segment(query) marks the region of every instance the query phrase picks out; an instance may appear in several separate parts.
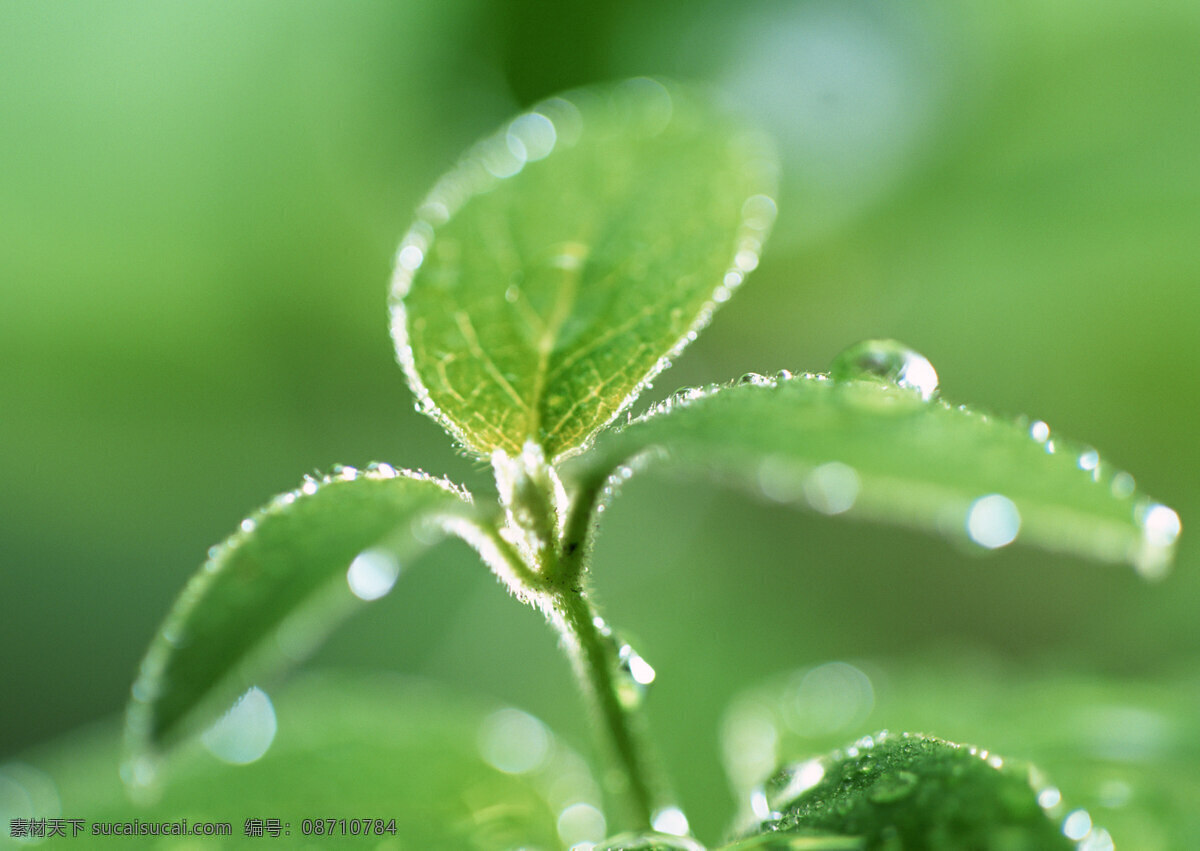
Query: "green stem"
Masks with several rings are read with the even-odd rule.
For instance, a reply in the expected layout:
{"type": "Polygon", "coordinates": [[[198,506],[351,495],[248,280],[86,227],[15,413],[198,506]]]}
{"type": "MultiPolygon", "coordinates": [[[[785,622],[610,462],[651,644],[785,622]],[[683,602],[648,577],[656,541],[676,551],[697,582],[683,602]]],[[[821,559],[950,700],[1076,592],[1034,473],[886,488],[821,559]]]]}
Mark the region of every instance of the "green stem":
{"type": "Polygon", "coordinates": [[[498,487],[507,518],[503,527],[499,518],[462,530],[493,570],[518,598],[542,610],[560,633],[601,738],[616,770],[605,774],[605,786],[611,802],[621,809],[616,818],[622,829],[650,830],[654,805],[664,787],[652,772],[651,751],[643,720],[636,705],[627,705],[630,690],[622,683],[617,647],[585,595],[583,578],[590,553],[595,518],[608,475],[596,477],[577,491],[559,533],[552,492],[556,477],[551,469],[542,468],[524,455],[519,462],[506,458],[493,459],[498,487]]]}
{"type": "Polygon", "coordinates": [[[610,789],[614,797],[624,802],[623,828],[637,830],[650,829],[654,807],[656,785],[652,780],[648,756],[650,751],[641,717],[621,703],[616,662],[612,642],[602,632],[594,609],[582,593],[567,591],[556,596],[555,608],[561,619],[560,626],[564,633],[564,644],[569,649],[577,676],[592,706],[593,714],[606,734],[607,746],[622,779],[620,788],[610,789]]]}

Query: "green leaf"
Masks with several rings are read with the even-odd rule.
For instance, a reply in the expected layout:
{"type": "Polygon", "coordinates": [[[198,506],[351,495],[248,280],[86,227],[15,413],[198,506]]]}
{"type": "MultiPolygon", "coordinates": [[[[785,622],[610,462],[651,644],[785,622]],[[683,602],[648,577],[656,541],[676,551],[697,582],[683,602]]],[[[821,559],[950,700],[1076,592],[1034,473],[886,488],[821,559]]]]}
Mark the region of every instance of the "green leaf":
{"type": "Polygon", "coordinates": [[[280,495],[241,524],[241,530],[209,552],[209,559],[182,592],[143,661],[129,710],[130,741],[136,750],[164,748],[218,716],[261,675],[307,654],[338,620],[366,600],[386,592],[401,566],[442,534],[438,521],[463,514],[469,504],[467,495],[442,480],[374,464],[364,472],[342,466],[321,480],[308,477],[299,489],[280,495]]]}
{"type": "Polygon", "coordinates": [[[431,191],[399,249],[392,293],[392,331],[400,361],[423,410],[433,416],[469,450],[486,456],[498,449],[513,457],[531,440],[552,460],[574,453],[635,398],[648,381],[678,353],[754,266],[773,217],[774,161],[762,139],[688,89],[637,78],[617,85],[576,91],[539,104],[475,146],[431,191]]]}
{"type": "Polygon", "coordinates": [[[846,377],[837,381],[822,375],[749,376],[736,386],[683,391],[623,428],[598,440],[595,451],[568,468],[585,493],[603,500],[606,477],[616,468],[638,461],[716,473],[775,501],[804,504],[826,514],[846,514],[938,532],[980,548],[999,548],[1014,540],[1106,561],[1131,563],[1149,577],[1163,572],[1172,557],[1180,522],[1175,512],[1136,493],[1133,479],[1090,450],[1050,434],[1045,424],[989,416],[938,400],[916,370],[907,382],[846,377]]]}
{"type": "Polygon", "coordinates": [[[844,750],[782,769],[766,783],[761,800],[767,812],[758,833],[787,833],[796,829],[834,832],[863,839],[863,849],[921,848],[937,851],[968,848],[989,851],[1071,849],[1075,846],[1039,802],[1042,784],[1029,767],[1006,761],[986,752],[931,737],[906,734],[892,735],[885,731],[859,741],[844,750]]]}
{"type": "MultiPolygon", "coordinates": [[[[947,657],[944,650],[930,657],[873,663],[860,669],[839,661],[786,673],[738,695],[723,723],[727,769],[740,796],[747,798],[772,765],[831,750],[867,728],[932,729],[956,741],[986,742],[1000,753],[1028,758],[1052,780],[1059,791],[1047,790],[1045,803],[1070,802],[1054,810],[1064,821],[1071,808],[1083,808],[1122,851],[1192,848],[1200,834],[1200,733],[1194,720],[1200,716],[1200,686],[1194,661],[1180,668],[1180,675],[1148,682],[1017,667],[975,654],[947,657]]],[[[1097,828],[1096,847],[1104,847],[1097,828]]]]}
{"type": "MultiPolygon", "coordinates": [[[[557,825],[563,810],[575,804],[599,808],[599,789],[585,762],[536,719],[517,709],[468,700],[432,684],[379,673],[306,673],[270,695],[277,730],[264,755],[248,764],[232,765],[219,760],[198,741],[181,747],[172,760],[169,774],[148,788],[134,787],[138,803],[131,802],[116,771],[121,738],[112,726],[77,734],[20,756],[20,763],[0,765],[0,789],[10,792],[12,779],[33,792],[48,785],[49,795],[30,794],[32,809],[11,814],[23,817],[71,817],[85,819],[85,830],[94,822],[230,822],[232,837],[165,836],[141,842],[111,840],[112,847],[152,847],[162,849],[300,847],[509,850],[515,848],[563,848],[557,825]],[[395,833],[366,833],[336,823],[321,836],[304,835],[304,819],[395,821],[395,833]],[[288,834],[247,836],[244,823],[249,819],[279,819],[288,834]]],[[[46,840],[47,847],[86,848],[87,834],[72,839],[69,825],[66,838],[46,840]]]]}

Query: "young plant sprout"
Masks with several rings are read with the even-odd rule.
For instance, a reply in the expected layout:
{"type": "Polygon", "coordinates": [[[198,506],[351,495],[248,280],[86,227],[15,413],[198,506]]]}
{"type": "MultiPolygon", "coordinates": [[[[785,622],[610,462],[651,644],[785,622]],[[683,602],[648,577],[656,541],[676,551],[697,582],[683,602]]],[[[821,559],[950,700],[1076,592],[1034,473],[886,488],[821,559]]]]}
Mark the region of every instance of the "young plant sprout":
{"type": "MultiPolygon", "coordinates": [[[[1181,523],[1174,511],[1139,494],[1130,475],[1038,422],[998,418],[942,400],[933,364],[895,340],[872,340],[847,348],[824,373],[775,371],[679,392],[635,417],[630,406],[755,269],[775,215],[776,162],[767,141],[693,90],[642,78],[553,97],[514,119],[472,149],[430,192],[399,248],[391,294],[391,328],[399,361],[422,411],[440,423],[466,454],[491,462],[496,493],[474,495],[443,479],[381,463],[338,468],[272,500],[209,554],[153,641],[133,691],[128,727],[133,764],[149,770],[156,756],[211,724],[239,695],[317,643],[341,616],[389,591],[401,568],[445,534],[465,539],[516,599],[541,611],[560,637],[591,711],[608,770],[608,824],[624,831],[604,848],[701,848],[654,761],[641,715],[642,694],[657,673],[600,618],[588,583],[597,524],[623,481],[650,468],[696,471],[782,503],[922,529],[992,550],[1015,542],[1132,566],[1148,578],[1161,575],[1170,561],[1181,523]]],[[[933,737],[879,732],[825,757],[781,768],[748,803],[754,822],[735,831],[737,848],[1037,848],[1103,847],[1101,831],[1063,826],[1061,808],[1027,766],[933,737]]]]}

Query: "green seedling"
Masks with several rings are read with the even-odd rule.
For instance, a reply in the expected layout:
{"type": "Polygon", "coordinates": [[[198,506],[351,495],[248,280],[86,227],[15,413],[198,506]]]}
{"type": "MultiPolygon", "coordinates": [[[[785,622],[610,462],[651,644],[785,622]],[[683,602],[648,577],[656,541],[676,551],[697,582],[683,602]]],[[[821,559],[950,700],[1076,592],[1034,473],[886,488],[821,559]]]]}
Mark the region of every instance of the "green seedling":
{"type": "MultiPolygon", "coordinates": [[[[606,848],[700,848],[656,767],[640,707],[653,671],[600,617],[590,586],[593,544],[604,510],[626,479],[652,468],[697,473],[783,504],[923,529],[984,550],[1020,543],[1132,566],[1150,578],[1167,568],[1181,524],[1174,511],[1139,494],[1133,479],[1090,448],[1063,438],[1042,422],[991,416],[941,399],[935,367],[917,352],[891,340],[868,341],[845,350],[824,374],[773,369],[724,384],[682,390],[634,417],[632,405],[755,269],[775,215],[776,161],[766,140],[692,90],[642,78],[547,99],[475,146],[431,191],[399,248],[390,304],[396,353],[421,410],[441,424],[465,453],[491,463],[496,492],[476,495],[441,479],[376,462],[362,469],[340,467],[273,499],[218,546],[177,602],[146,656],[129,712],[130,777],[148,777],[160,754],[211,725],[246,690],[313,647],[339,618],[388,591],[400,569],[444,535],[465,539],[517,600],[543,612],[570,657],[607,761],[608,825],[624,832],[606,848]]],[[[878,733],[838,753],[781,769],[748,804],[755,818],[732,833],[737,848],[1068,848],[1080,843],[1030,769],[978,750],[923,736],[878,733]]],[[[1107,835],[1091,829],[1086,839],[1101,849],[1107,835]]]]}

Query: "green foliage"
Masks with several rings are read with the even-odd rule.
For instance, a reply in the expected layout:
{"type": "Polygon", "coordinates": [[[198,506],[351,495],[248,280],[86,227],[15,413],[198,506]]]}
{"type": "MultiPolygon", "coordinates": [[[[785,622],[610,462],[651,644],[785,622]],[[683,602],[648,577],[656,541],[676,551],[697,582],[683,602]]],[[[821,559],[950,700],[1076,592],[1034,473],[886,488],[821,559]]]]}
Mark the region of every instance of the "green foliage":
{"type": "Polygon", "coordinates": [[[211,722],[252,684],[272,669],[306,655],[334,623],[361,601],[348,588],[347,570],[361,553],[375,553],[375,562],[365,569],[380,572],[414,557],[441,533],[435,521],[463,512],[464,495],[442,481],[378,464],[363,472],[342,467],[320,480],[308,477],[300,488],[281,495],[242,523],[240,531],[210,551],[209,560],[183,591],[143,663],[130,710],[131,743],[136,750],[160,748],[211,722]]]}
{"type": "Polygon", "coordinates": [[[496,851],[520,847],[556,848],[558,844],[557,820],[564,803],[596,801],[596,787],[582,760],[525,713],[463,700],[429,684],[376,674],[362,675],[304,675],[278,692],[273,703],[279,729],[264,757],[246,765],[229,765],[195,744],[180,749],[166,777],[133,778],[138,805],[130,802],[115,771],[119,737],[109,730],[81,737],[54,751],[31,755],[30,761],[55,779],[64,815],[85,814],[89,822],[232,821],[232,837],[124,838],[69,837],[48,842],[67,848],[110,842],[115,847],[141,847],[150,840],[160,849],[258,847],[273,842],[285,847],[402,847],[496,851]],[[528,759],[515,772],[511,763],[498,768],[493,750],[505,754],[504,720],[515,713],[535,735],[528,759]],[[394,833],[340,835],[340,825],[320,836],[304,835],[304,819],[327,819],[394,819],[394,833]],[[287,835],[244,836],[245,819],[280,819],[287,835]]]}
{"type": "Polygon", "coordinates": [[[932,386],[922,389],[836,369],[833,375],[747,376],[734,386],[685,390],[598,442],[595,450],[575,465],[574,474],[590,487],[600,486],[619,465],[665,465],[681,471],[710,471],[779,502],[806,504],[826,514],[846,514],[938,532],[993,549],[1015,540],[1102,560],[1128,562],[1147,575],[1158,575],[1170,559],[1178,524],[1171,511],[1134,492],[1133,477],[1107,463],[1093,450],[1050,435],[1045,424],[990,416],[934,398],[932,386]]]}
{"type": "MultiPolygon", "coordinates": [[[[944,533],[993,549],[1017,539],[1054,550],[1132,564],[1146,575],[1160,574],[1171,558],[1180,523],[1174,511],[1135,493],[1132,477],[1038,423],[990,417],[937,399],[937,373],[924,357],[894,341],[867,341],[838,356],[827,375],[747,375],[734,386],[684,391],[618,429],[601,432],[689,340],[754,267],[776,207],[769,196],[774,168],[760,138],[689,90],[641,79],[545,101],[475,147],[426,199],[397,256],[391,326],[399,358],[422,410],[437,419],[470,453],[491,458],[498,488],[495,503],[480,506],[446,483],[377,466],[363,475],[347,469],[279,498],[221,547],[184,593],[144,663],[129,718],[135,747],[167,748],[214,715],[277,662],[311,647],[353,600],[341,586],[364,554],[391,564],[411,558],[440,529],[466,538],[515,597],[542,610],[562,637],[615,769],[607,773],[610,821],[635,832],[616,836],[608,848],[686,848],[686,818],[669,806],[637,712],[654,671],[598,617],[587,583],[598,517],[620,483],[651,460],[731,479],[779,501],[944,533]]],[[[768,793],[763,837],[741,839],[741,847],[838,848],[1057,848],[1071,845],[1044,811],[1025,772],[938,739],[882,736],[784,775],[768,793]]]]}
{"type": "Polygon", "coordinates": [[[402,242],[393,289],[393,331],[399,356],[421,405],[472,451],[487,456],[497,449],[514,456],[531,440],[551,459],[578,451],[592,435],[635,399],[648,380],[666,366],[756,262],[773,217],[774,162],[762,139],[687,90],[641,78],[614,86],[574,92],[539,104],[475,146],[454,170],[443,178],[418,210],[418,221],[402,242]]]}
{"type": "Polygon", "coordinates": [[[1041,789],[1027,766],[1014,765],[988,752],[924,736],[887,734],[886,730],[825,758],[787,767],[767,781],[764,798],[771,813],[760,827],[760,832],[787,832],[797,829],[811,829],[863,838],[863,849],[921,848],[936,851],[970,848],[985,851],[1035,851],[1070,848],[1074,846],[1037,800],[1041,789]]]}

